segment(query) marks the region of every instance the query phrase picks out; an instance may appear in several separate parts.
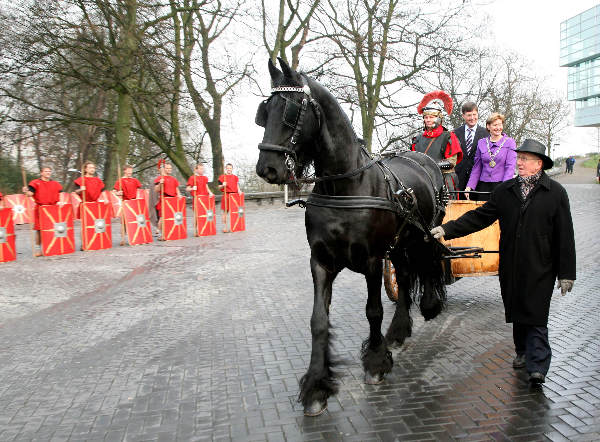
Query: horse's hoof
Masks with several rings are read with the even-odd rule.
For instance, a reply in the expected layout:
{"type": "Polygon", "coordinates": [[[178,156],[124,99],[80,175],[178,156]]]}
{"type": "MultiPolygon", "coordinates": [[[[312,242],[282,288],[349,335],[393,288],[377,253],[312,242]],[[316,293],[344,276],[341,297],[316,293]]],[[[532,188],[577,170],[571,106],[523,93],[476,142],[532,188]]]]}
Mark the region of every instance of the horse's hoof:
{"type": "Polygon", "coordinates": [[[314,417],[319,415],[323,413],[327,408],[327,404],[326,402],[322,402],[315,400],[315,401],[311,403],[311,404],[304,407],[304,414],[305,416],[314,417]]]}
{"type": "Polygon", "coordinates": [[[384,376],[382,374],[378,374],[372,375],[366,371],[365,376],[365,384],[370,385],[376,385],[380,384],[385,381],[384,380],[384,376]]]}

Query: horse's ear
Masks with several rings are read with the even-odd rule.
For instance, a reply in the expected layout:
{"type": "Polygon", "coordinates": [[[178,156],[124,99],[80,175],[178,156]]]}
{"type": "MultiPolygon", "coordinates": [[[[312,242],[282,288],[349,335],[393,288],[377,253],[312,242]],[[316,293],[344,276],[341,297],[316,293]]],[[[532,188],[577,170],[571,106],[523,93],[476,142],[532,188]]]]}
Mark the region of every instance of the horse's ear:
{"type": "Polygon", "coordinates": [[[284,77],[292,79],[294,78],[294,72],[289,66],[282,58],[278,57],[279,63],[283,72],[284,77]]]}
{"type": "Polygon", "coordinates": [[[274,65],[271,59],[272,58],[269,58],[268,65],[269,72],[272,80],[272,84],[278,84],[280,80],[283,75],[281,71],[274,65]]]}

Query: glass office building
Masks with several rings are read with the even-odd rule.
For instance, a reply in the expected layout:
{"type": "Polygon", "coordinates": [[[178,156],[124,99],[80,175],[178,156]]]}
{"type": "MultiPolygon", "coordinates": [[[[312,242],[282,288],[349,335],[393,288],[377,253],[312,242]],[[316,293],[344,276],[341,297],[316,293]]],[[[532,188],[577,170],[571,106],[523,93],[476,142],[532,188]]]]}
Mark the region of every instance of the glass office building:
{"type": "Polygon", "coordinates": [[[600,4],[561,23],[560,45],[560,65],[568,68],[568,100],[575,101],[575,126],[590,127],[600,127],[600,4]]]}

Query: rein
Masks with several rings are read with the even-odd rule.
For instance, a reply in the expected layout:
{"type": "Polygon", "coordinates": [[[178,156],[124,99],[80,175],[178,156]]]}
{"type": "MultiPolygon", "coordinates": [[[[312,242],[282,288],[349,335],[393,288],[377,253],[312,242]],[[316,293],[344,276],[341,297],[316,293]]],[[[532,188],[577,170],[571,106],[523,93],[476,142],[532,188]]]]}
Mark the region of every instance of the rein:
{"type": "MultiPolygon", "coordinates": [[[[321,115],[319,103],[312,97],[306,78],[302,75],[303,86],[283,86],[271,88],[271,96],[260,105],[264,106],[276,94],[287,92],[303,93],[303,98],[300,104],[286,97],[286,106],[284,110],[283,124],[293,128],[293,133],[286,145],[263,143],[258,144],[259,150],[278,152],[285,154],[285,164],[292,177],[289,183],[301,184],[340,180],[356,176],[377,164],[380,168],[387,183],[390,194],[388,198],[369,196],[346,196],[324,195],[312,192],[306,201],[296,200],[286,203],[288,207],[298,204],[301,208],[310,205],[320,207],[342,209],[377,209],[390,211],[404,218],[402,223],[388,249],[387,254],[391,253],[398,245],[402,234],[407,225],[412,225],[425,234],[429,233],[428,224],[418,209],[417,201],[412,189],[406,187],[384,163],[381,156],[372,156],[361,143],[361,150],[370,159],[367,163],[346,173],[331,175],[300,178],[295,177],[296,166],[299,162],[295,148],[301,132],[309,102],[313,107],[320,127],[321,125],[321,115]],[[295,121],[288,121],[288,106],[290,101],[300,108],[299,115],[295,121]],[[395,191],[391,181],[392,176],[399,189],[395,191]]],[[[433,180],[425,168],[417,162],[409,158],[403,158],[410,163],[424,170],[433,188],[433,180]]],[[[266,108],[263,106],[263,115],[257,114],[257,124],[264,127],[266,118],[266,108]]],[[[434,197],[432,203],[434,208],[439,208],[434,197]]],[[[427,148],[431,146],[432,140],[427,148]]]]}

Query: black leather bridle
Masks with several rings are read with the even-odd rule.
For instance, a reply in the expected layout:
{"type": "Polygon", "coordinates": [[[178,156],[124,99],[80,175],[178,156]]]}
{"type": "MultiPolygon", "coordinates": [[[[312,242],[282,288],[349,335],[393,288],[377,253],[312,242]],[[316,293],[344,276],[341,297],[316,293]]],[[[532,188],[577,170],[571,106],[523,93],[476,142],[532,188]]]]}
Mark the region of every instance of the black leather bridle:
{"type": "Polygon", "coordinates": [[[288,97],[283,97],[286,101],[283,118],[283,124],[293,128],[293,132],[286,145],[280,145],[268,143],[259,143],[258,148],[263,151],[268,151],[281,152],[285,154],[285,164],[293,179],[289,181],[297,184],[304,183],[316,183],[324,181],[332,181],[351,177],[357,175],[382,160],[380,156],[375,157],[369,154],[361,142],[361,148],[363,152],[370,160],[364,165],[346,173],[328,176],[300,178],[295,177],[295,172],[296,166],[299,162],[295,148],[303,126],[305,114],[310,102],[317,118],[319,128],[321,125],[321,115],[320,106],[316,100],[312,97],[311,91],[306,78],[302,76],[302,80],[303,86],[281,86],[272,88],[270,97],[260,103],[255,119],[255,123],[262,127],[266,126],[267,113],[266,107],[270,99],[276,94],[287,92],[294,92],[304,94],[300,103],[288,97]]]}
{"type": "Polygon", "coordinates": [[[312,106],[320,128],[321,122],[321,116],[320,107],[317,102],[311,95],[311,91],[304,76],[301,76],[302,80],[303,86],[280,86],[271,88],[271,96],[260,104],[255,119],[256,124],[262,127],[266,127],[266,119],[267,117],[266,106],[270,99],[276,94],[291,92],[302,93],[303,97],[300,103],[288,97],[283,97],[286,101],[283,118],[283,124],[293,128],[293,132],[286,145],[280,145],[268,143],[259,143],[258,148],[263,151],[270,151],[281,152],[285,154],[285,165],[294,178],[294,181],[299,181],[294,177],[296,167],[299,162],[297,154],[295,149],[304,123],[304,119],[309,102],[312,106]]]}

